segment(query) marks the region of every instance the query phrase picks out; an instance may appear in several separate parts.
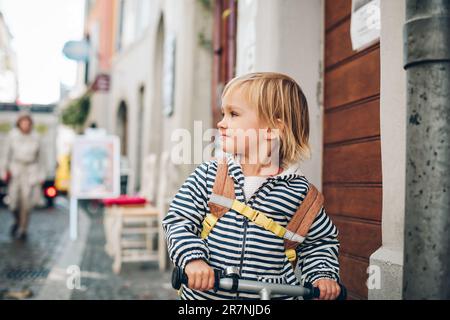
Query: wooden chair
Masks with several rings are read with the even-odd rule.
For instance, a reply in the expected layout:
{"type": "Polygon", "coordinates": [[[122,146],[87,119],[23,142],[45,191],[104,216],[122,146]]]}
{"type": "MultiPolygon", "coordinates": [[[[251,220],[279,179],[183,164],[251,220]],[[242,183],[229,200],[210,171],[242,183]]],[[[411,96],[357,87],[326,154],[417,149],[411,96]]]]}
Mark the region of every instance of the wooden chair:
{"type": "Polygon", "coordinates": [[[143,207],[121,206],[113,206],[110,213],[114,221],[111,230],[112,251],[114,259],[113,266],[113,271],[118,274],[121,269],[122,263],[129,262],[136,262],[159,261],[159,256],[153,245],[155,238],[159,233],[159,229],[157,225],[158,211],[153,207],[147,206],[143,207]]]}
{"type": "Polygon", "coordinates": [[[156,182],[155,176],[156,170],[156,155],[152,154],[146,158],[144,163],[143,180],[143,186],[138,195],[148,200],[146,203],[136,204],[116,204],[106,207],[104,220],[104,224],[106,241],[105,249],[108,254],[114,258],[113,269],[114,273],[120,273],[122,264],[126,262],[135,262],[160,261],[159,249],[154,244],[156,240],[161,232],[158,222],[160,215],[158,208],[154,204],[154,193],[156,182]]]}

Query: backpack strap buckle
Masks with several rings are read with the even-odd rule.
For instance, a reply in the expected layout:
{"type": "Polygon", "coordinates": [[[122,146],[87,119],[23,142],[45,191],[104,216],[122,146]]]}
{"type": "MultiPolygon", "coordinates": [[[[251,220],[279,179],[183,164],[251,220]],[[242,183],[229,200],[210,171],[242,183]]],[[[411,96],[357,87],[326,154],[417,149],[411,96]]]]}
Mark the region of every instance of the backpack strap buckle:
{"type": "Polygon", "coordinates": [[[218,218],[212,214],[207,214],[205,218],[202,223],[203,227],[201,234],[201,238],[204,239],[207,237],[217,222],[218,220],[218,218]]]}

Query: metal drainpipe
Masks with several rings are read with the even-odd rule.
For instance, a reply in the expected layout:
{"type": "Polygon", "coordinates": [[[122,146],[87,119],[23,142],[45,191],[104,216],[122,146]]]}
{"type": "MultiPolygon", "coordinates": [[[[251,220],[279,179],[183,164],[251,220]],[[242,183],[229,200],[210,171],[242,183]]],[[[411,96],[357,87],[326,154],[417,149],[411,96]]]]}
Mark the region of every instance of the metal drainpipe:
{"type": "Polygon", "coordinates": [[[406,23],[404,29],[404,67],[407,72],[407,108],[408,116],[407,123],[405,231],[404,237],[405,243],[403,286],[403,299],[450,299],[450,0],[406,0],[406,23]]]}

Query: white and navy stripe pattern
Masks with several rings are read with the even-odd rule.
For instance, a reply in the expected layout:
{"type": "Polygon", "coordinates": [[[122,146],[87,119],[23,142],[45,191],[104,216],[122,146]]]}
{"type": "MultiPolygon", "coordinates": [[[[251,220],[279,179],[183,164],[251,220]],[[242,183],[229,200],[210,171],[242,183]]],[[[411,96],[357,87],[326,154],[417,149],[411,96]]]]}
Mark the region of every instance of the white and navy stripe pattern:
{"type": "MultiPolygon", "coordinates": [[[[173,199],[168,212],[162,223],[167,239],[169,255],[174,264],[183,268],[190,261],[196,259],[204,259],[214,268],[222,270],[229,266],[235,266],[241,269],[241,279],[298,285],[299,281],[296,276],[293,269],[284,252],[284,240],[258,226],[240,214],[231,209],[219,220],[206,239],[201,239],[202,222],[209,210],[208,202],[211,195],[217,170],[217,160],[211,160],[203,163],[189,176],[173,199]]],[[[231,156],[227,156],[228,174],[234,179],[236,200],[245,202],[253,208],[264,213],[278,223],[285,227],[308,191],[309,183],[304,176],[296,173],[268,178],[249,200],[243,194],[244,177],[240,163],[231,156]]],[[[301,271],[301,282],[312,282],[321,278],[329,278],[339,280],[339,272],[338,253],[339,245],[337,229],[322,208],[315,220],[304,242],[297,248],[298,256],[298,266],[301,271]]],[[[203,292],[183,287],[181,299],[258,299],[259,295],[242,292],[238,294],[220,290],[216,292],[211,291],[203,292]]],[[[292,299],[292,297],[278,295],[271,298],[280,299],[292,299]]]]}

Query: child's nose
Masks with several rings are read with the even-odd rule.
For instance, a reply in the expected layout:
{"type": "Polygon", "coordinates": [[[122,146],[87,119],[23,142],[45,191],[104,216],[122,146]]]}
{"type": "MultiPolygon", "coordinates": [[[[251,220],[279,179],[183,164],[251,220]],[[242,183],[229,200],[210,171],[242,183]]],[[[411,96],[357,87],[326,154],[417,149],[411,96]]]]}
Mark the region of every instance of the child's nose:
{"type": "Polygon", "coordinates": [[[225,122],[224,119],[224,118],[217,123],[217,128],[222,129],[220,128],[226,129],[226,127],[227,127],[225,122]]]}

